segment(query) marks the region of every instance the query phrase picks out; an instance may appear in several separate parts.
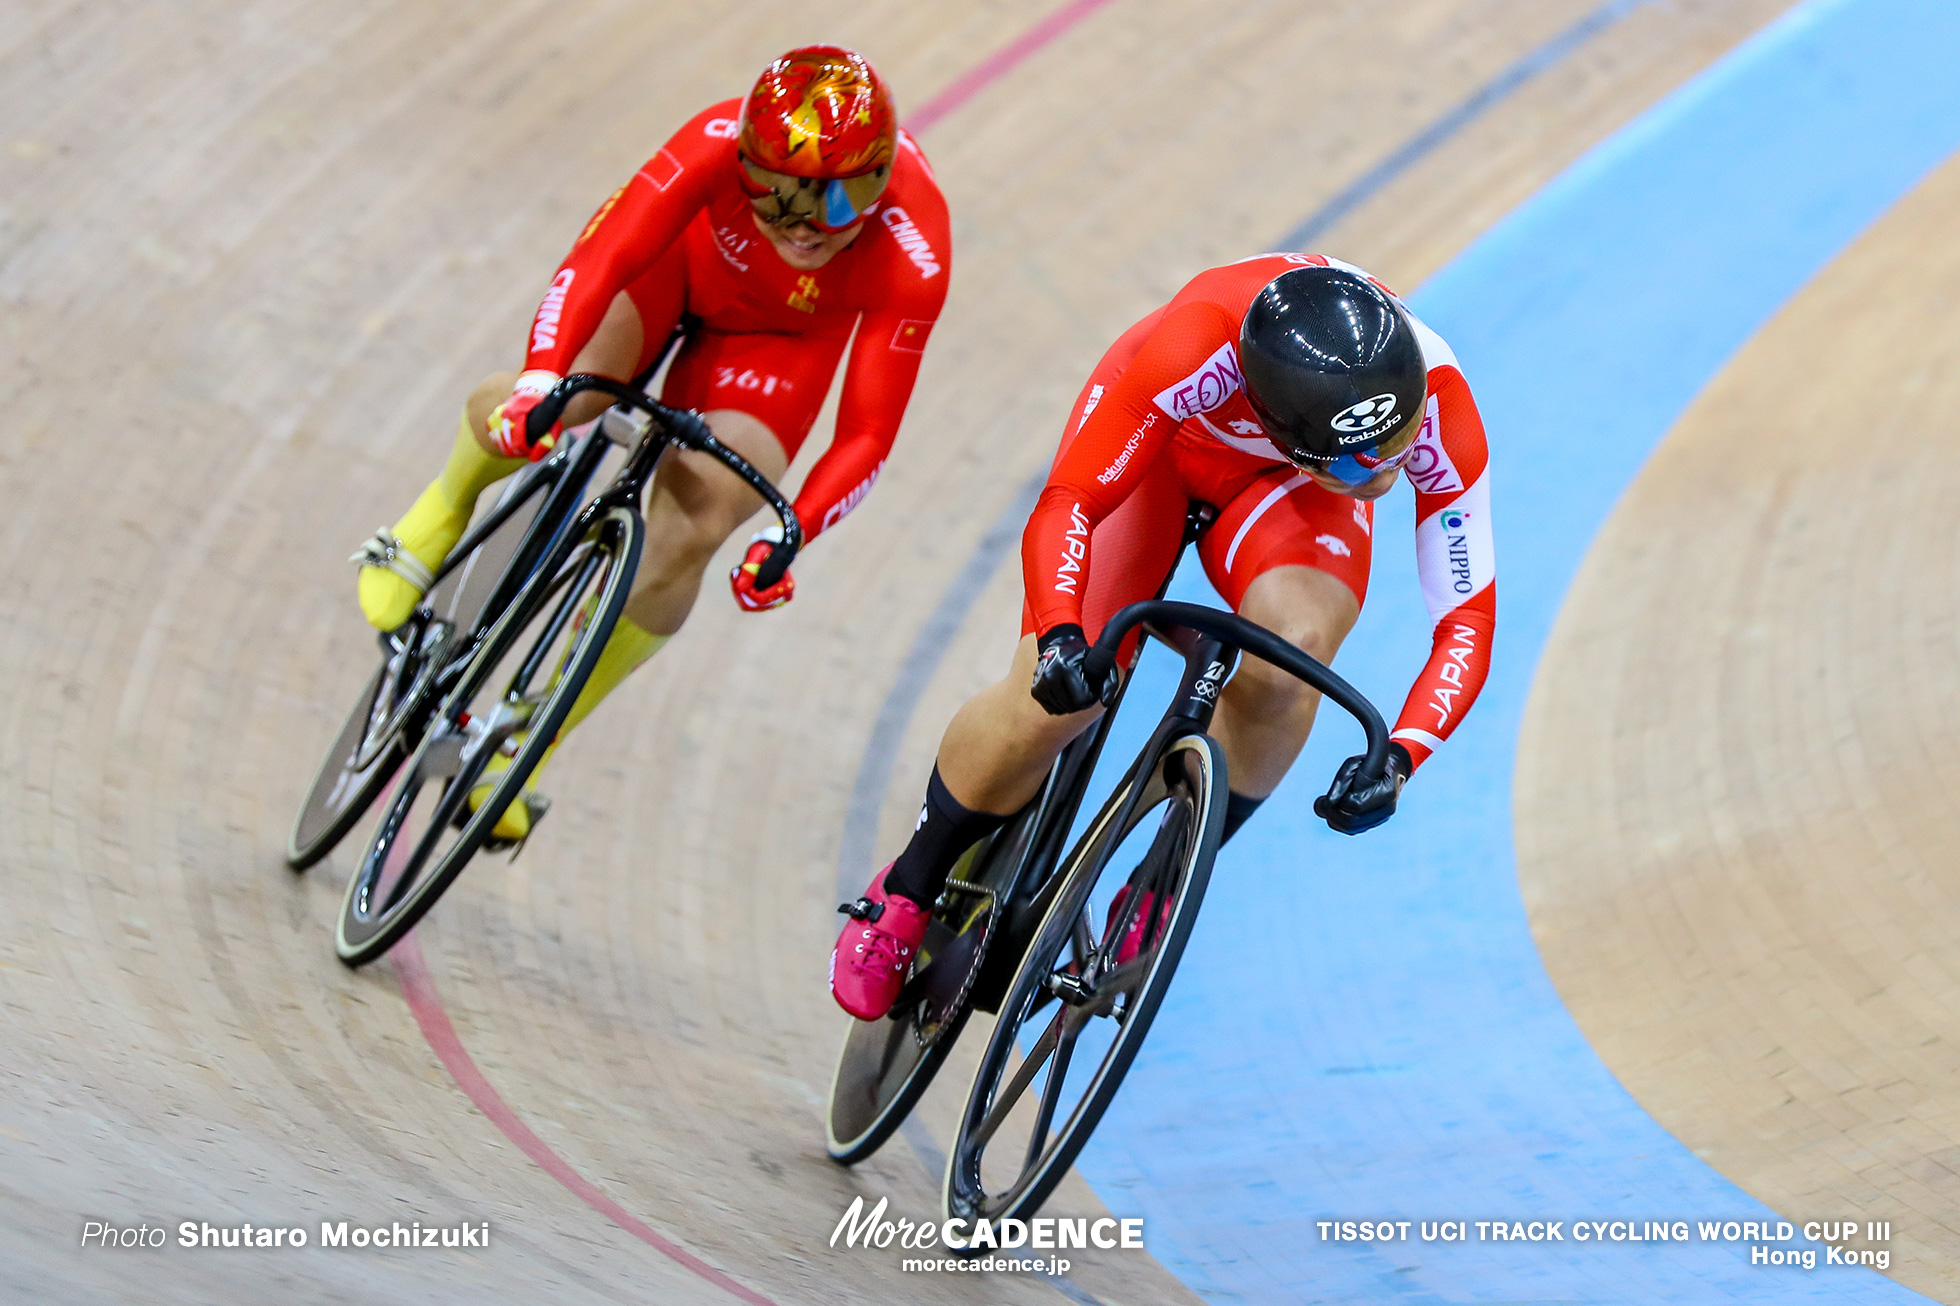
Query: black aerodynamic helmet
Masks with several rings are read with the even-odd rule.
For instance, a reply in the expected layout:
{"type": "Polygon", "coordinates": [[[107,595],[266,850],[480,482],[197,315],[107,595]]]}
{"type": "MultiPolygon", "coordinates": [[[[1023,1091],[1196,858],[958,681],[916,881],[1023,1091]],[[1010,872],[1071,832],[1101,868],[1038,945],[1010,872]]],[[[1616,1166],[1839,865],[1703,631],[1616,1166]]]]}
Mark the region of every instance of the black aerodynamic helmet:
{"type": "Polygon", "coordinates": [[[1320,468],[1351,455],[1363,457],[1404,447],[1420,427],[1427,385],[1425,360],[1408,316],[1390,296],[1362,275],[1341,268],[1306,266],[1289,270],[1269,282],[1252,301],[1242,321],[1238,349],[1247,400],[1270,434],[1296,461],[1320,468]]]}

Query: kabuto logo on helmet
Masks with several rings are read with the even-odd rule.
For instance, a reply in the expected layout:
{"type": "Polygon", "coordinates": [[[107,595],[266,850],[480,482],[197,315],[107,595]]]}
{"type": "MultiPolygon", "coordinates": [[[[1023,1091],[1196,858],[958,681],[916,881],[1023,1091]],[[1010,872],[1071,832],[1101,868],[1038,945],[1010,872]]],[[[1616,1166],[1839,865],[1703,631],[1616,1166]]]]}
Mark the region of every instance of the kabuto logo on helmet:
{"type": "Polygon", "coordinates": [[[1383,393],[1352,405],[1336,414],[1329,423],[1334,430],[1344,433],[1371,432],[1392,417],[1398,404],[1393,393],[1383,393]]]}

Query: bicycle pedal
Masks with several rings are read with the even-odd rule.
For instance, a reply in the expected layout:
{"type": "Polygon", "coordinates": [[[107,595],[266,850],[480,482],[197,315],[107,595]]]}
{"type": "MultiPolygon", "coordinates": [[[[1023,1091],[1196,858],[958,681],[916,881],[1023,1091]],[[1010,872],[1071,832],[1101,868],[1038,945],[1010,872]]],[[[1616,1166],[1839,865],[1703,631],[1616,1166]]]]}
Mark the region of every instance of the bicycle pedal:
{"type": "Polygon", "coordinates": [[[484,842],[484,852],[495,853],[509,850],[513,862],[533,835],[551,806],[551,798],[541,793],[525,791],[515,800],[524,804],[529,818],[527,832],[522,838],[515,840],[498,838],[493,834],[484,842]]]}
{"type": "Polygon", "coordinates": [[[511,851],[511,861],[514,862],[524,847],[535,833],[551,806],[550,798],[542,793],[526,792],[520,795],[520,801],[524,802],[529,814],[529,826],[524,837],[516,842],[511,851]]]}

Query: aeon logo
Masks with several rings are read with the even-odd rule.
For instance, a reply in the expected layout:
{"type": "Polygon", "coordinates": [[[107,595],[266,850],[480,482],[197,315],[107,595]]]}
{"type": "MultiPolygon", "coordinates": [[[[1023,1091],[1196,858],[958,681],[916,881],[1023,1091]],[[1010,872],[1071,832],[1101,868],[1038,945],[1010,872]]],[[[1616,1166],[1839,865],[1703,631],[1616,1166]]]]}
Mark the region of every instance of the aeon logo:
{"type": "Polygon", "coordinates": [[[1352,405],[1334,416],[1330,421],[1330,425],[1334,430],[1346,433],[1368,431],[1386,421],[1394,414],[1397,404],[1395,396],[1391,393],[1383,393],[1352,405]]]}
{"type": "Polygon", "coordinates": [[[1167,414],[1181,422],[1217,408],[1244,386],[1243,377],[1233,345],[1228,342],[1217,350],[1195,372],[1156,395],[1153,402],[1167,414]]]}
{"type": "Polygon", "coordinates": [[[1464,482],[1442,446],[1433,409],[1425,419],[1422,430],[1405,465],[1405,472],[1419,493],[1431,495],[1455,492],[1464,489],[1464,482]]]}

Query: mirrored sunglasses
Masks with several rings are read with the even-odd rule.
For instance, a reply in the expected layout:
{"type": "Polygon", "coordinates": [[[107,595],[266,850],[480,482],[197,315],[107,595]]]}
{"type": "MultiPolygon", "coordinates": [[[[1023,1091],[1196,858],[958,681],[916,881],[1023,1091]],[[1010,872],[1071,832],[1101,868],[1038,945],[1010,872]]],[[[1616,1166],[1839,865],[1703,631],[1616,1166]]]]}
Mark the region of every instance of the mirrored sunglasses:
{"type": "Polygon", "coordinates": [[[798,177],[768,170],[742,159],[742,184],[761,220],[770,225],[793,225],[802,222],[824,232],[839,231],[860,221],[883,193],[891,173],[888,166],[855,177],[828,179],[798,177]]]}

